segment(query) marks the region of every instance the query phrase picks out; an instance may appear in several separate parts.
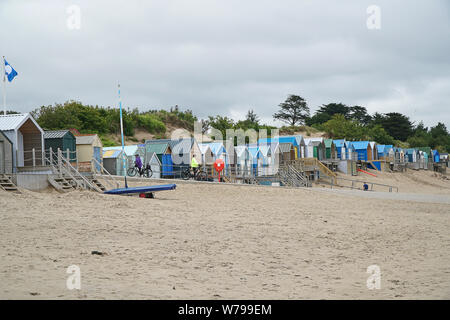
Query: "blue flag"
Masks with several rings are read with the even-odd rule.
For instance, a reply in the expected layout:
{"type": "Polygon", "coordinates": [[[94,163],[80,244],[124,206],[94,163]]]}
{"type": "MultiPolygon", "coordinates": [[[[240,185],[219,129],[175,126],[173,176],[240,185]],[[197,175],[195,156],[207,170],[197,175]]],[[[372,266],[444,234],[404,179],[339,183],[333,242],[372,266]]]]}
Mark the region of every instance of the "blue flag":
{"type": "Polygon", "coordinates": [[[6,60],[4,60],[5,68],[5,73],[7,77],[9,82],[11,82],[14,78],[18,74],[6,60]]]}

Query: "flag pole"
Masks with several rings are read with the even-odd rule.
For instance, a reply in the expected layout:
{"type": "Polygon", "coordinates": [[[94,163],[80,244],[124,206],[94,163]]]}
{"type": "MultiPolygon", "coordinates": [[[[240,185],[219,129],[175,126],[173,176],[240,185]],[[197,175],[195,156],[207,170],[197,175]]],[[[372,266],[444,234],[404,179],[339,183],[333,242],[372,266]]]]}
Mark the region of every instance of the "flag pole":
{"type": "Polygon", "coordinates": [[[3,56],[2,66],[3,78],[2,90],[3,92],[3,112],[5,116],[6,114],[6,78],[5,61],[5,57],[3,56]]]}
{"type": "Polygon", "coordinates": [[[118,95],[119,99],[120,119],[121,136],[122,146],[122,154],[123,162],[124,174],[125,188],[128,188],[127,181],[127,176],[126,178],[127,173],[126,166],[126,156],[124,150],[124,140],[123,125],[122,110],[122,106],[120,90],[120,84],[118,84],[118,95]]]}

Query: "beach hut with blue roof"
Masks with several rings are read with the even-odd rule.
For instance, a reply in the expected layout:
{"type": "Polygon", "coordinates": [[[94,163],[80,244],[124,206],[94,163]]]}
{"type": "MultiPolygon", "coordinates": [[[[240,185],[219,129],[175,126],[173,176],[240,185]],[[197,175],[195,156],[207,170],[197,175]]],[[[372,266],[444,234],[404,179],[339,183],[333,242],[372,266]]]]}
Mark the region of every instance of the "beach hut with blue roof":
{"type": "Polygon", "coordinates": [[[369,141],[355,141],[351,143],[354,148],[354,149],[357,154],[357,160],[365,161],[372,160],[372,151],[371,146],[369,141]]]}
{"type": "Polygon", "coordinates": [[[435,163],[439,163],[440,161],[440,155],[438,151],[436,150],[432,150],[432,154],[434,156],[432,156],[434,164],[435,163]]]}
{"type": "Polygon", "coordinates": [[[333,140],[334,146],[335,144],[336,150],[337,158],[343,160],[345,160],[347,155],[347,145],[345,139],[336,139],[338,140],[333,140]]]}

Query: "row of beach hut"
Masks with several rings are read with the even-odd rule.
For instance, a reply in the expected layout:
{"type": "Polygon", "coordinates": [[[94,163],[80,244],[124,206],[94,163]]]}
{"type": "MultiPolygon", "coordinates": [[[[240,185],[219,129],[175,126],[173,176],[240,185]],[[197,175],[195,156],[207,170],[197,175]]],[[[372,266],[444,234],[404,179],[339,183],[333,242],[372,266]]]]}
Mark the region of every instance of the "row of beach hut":
{"type": "Polygon", "coordinates": [[[194,154],[201,165],[212,165],[216,159],[223,159],[226,165],[226,170],[233,166],[237,173],[244,174],[250,173],[268,175],[273,173],[273,165],[281,161],[291,161],[302,158],[316,158],[324,163],[344,160],[365,161],[383,160],[392,162],[405,163],[416,169],[427,168],[430,164],[449,160],[447,154],[440,155],[438,151],[428,147],[404,149],[388,145],[377,144],[373,141],[346,141],[345,139],[305,138],[301,135],[280,136],[258,140],[254,143],[237,146],[233,146],[221,141],[204,142],[200,143],[194,138],[147,140],[144,144],[122,147],[103,147],[98,134],[81,134],[75,130],[43,131],[30,114],[0,115],[0,173],[14,172],[14,168],[42,164],[50,148],[54,151],[60,148],[65,156],[87,170],[100,170],[100,164],[111,174],[123,175],[123,161],[125,157],[126,168],[133,166],[136,155],[140,155],[145,164],[150,164],[154,177],[173,176],[190,164],[191,159],[194,154]]]}

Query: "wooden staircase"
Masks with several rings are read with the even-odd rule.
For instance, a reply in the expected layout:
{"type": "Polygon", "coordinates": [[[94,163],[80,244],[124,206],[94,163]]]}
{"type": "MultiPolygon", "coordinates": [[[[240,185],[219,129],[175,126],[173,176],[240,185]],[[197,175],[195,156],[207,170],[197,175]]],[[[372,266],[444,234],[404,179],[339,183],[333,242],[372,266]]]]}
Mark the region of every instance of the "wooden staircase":
{"type": "Polygon", "coordinates": [[[91,182],[97,186],[100,190],[105,191],[106,191],[106,187],[97,179],[95,178],[90,179],[91,182]]]}
{"type": "Polygon", "coordinates": [[[107,189],[96,179],[92,177],[89,179],[76,170],[64,156],[63,157],[60,151],[55,155],[58,157],[54,157],[51,153],[49,158],[46,158],[47,163],[49,163],[53,169],[54,173],[58,175],[56,178],[53,176],[48,175],[48,180],[51,185],[56,189],[61,192],[66,192],[72,189],[81,189],[92,190],[101,193],[107,189]]]}
{"type": "Polygon", "coordinates": [[[4,174],[0,174],[0,188],[6,191],[15,193],[19,194],[21,193],[17,187],[11,180],[10,177],[4,174]]]}
{"type": "Polygon", "coordinates": [[[301,159],[297,159],[296,161],[300,162],[305,171],[307,171],[318,170],[322,175],[326,176],[331,180],[333,184],[337,184],[337,174],[331,170],[320,161],[316,158],[305,158],[301,159]]]}
{"type": "Polygon", "coordinates": [[[311,185],[308,178],[306,177],[304,173],[296,169],[293,165],[288,164],[286,165],[280,166],[278,170],[277,175],[280,179],[281,182],[285,185],[293,187],[310,187],[311,185]]]}
{"type": "Polygon", "coordinates": [[[63,177],[53,177],[52,175],[48,175],[48,181],[58,192],[62,192],[62,193],[70,191],[75,189],[73,185],[63,177]]]}

